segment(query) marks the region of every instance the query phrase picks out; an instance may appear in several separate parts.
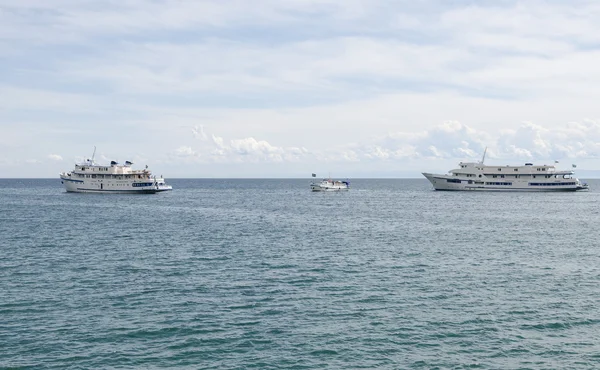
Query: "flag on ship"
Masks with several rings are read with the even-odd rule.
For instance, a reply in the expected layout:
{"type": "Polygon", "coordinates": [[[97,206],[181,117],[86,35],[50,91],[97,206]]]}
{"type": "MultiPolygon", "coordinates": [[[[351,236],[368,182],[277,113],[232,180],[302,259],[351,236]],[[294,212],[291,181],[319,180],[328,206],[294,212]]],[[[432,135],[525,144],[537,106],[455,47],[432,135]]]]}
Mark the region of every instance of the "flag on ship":
{"type": "Polygon", "coordinates": [[[576,164],[572,164],[572,167],[575,168],[577,167],[576,164]]]}

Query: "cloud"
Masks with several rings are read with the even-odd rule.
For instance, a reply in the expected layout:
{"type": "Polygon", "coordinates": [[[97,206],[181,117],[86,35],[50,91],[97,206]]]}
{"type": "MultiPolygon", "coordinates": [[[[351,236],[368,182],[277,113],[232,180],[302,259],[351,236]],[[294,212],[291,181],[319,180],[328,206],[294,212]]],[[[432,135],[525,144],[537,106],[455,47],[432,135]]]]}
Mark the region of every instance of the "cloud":
{"type": "MultiPolygon", "coordinates": [[[[120,93],[147,95],[178,93],[247,97],[250,92],[268,101],[282,93],[289,95],[286,104],[315,97],[338,96],[342,99],[367,96],[384,91],[454,91],[460,94],[506,98],[561,96],[565,94],[582,95],[599,92],[600,75],[593,61],[598,58],[598,50],[588,46],[597,43],[600,28],[592,15],[598,14],[598,6],[582,2],[577,13],[569,5],[543,1],[526,4],[508,2],[497,6],[451,6],[435,1],[419,6],[392,6],[388,1],[331,1],[323,2],[303,1],[281,2],[266,0],[251,4],[243,2],[159,1],[150,4],[138,0],[121,3],[114,2],[102,9],[67,1],[55,12],[42,12],[40,17],[48,17],[73,33],[89,33],[91,37],[114,33],[123,35],[110,47],[55,61],[61,77],[78,84],[100,84],[120,93]],[[276,38],[248,38],[232,36],[254,31],[258,25],[278,34],[276,38]],[[148,30],[173,32],[172,37],[150,37],[141,41],[131,35],[148,30]],[[325,31],[317,36],[306,32],[306,25],[328,24],[325,31]],[[410,32],[398,33],[398,24],[411,24],[410,32]],[[315,14],[330,22],[316,22],[315,14]]],[[[48,8],[44,4],[32,3],[31,7],[48,8]]]]}
{"type": "Polygon", "coordinates": [[[373,159],[387,159],[391,156],[389,150],[384,149],[379,146],[375,145],[374,147],[368,148],[364,151],[364,154],[366,158],[373,159]]]}
{"type": "Polygon", "coordinates": [[[372,143],[359,145],[355,150],[357,157],[372,160],[389,160],[431,158],[473,158],[480,155],[486,146],[486,142],[492,143],[487,133],[478,131],[457,121],[446,121],[430,129],[419,132],[391,132],[384,136],[374,139],[372,143]]]}
{"type": "Polygon", "coordinates": [[[61,156],[57,154],[50,154],[46,157],[49,159],[55,161],[61,161],[63,160],[62,156],[61,156]]]}
{"type": "Polygon", "coordinates": [[[264,140],[257,140],[252,137],[231,140],[228,148],[229,152],[239,157],[244,157],[253,162],[262,161],[271,162],[298,161],[309,152],[304,148],[294,147],[288,147],[274,146],[264,140]]]}
{"type": "Polygon", "coordinates": [[[219,149],[224,149],[225,147],[224,142],[222,137],[215,136],[213,133],[211,136],[213,144],[219,149]]]}
{"type": "MultiPolygon", "coordinates": [[[[178,157],[196,157],[197,160],[205,162],[224,162],[237,163],[246,162],[250,163],[267,162],[275,163],[282,162],[297,162],[308,155],[308,149],[301,147],[289,147],[275,146],[264,140],[258,140],[252,137],[237,139],[232,139],[226,142],[224,138],[211,133],[211,141],[201,140],[202,144],[194,149],[190,146],[182,146],[175,150],[172,154],[178,157]]],[[[203,130],[195,130],[203,133],[203,137],[207,137],[203,130]]]]}
{"type": "Polygon", "coordinates": [[[600,158],[600,125],[591,119],[580,122],[572,122],[563,129],[549,130],[540,125],[525,121],[515,130],[506,130],[496,137],[487,132],[474,129],[457,121],[449,121],[416,134],[398,132],[389,134],[385,137],[376,139],[373,144],[364,145],[356,149],[360,158],[372,160],[405,159],[431,158],[465,160],[479,159],[487,148],[487,159],[499,161],[532,160],[547,161],[566,158],[575,159],[587,159],[600,158]]]}
{"type": "Polygon", "coordinates": [[[174,154],[179,157],[194,157],[199,155],[191,148],[192,147],[187,146],[181,146],[174,151],[174,154]]]}
{"type": "Polygon", "coordinates": [[[197,138],[201,140],[207,140],[207,136],[205,132],[204,131],[204,126],[202,125],[197,125],[192,128],[192,131],[194,138],[197,138]]]}
{"type": "Polygon", "coordinates": [[[467,160],[479,160],[487,149],[487,161],[512,162],[524,160],[551,161],[561,159],[585,159],[600,158],[600,125],[591,119],[579,122],[572,122],[563,130],[549,130],[540,125],[524,121],[516,130],[505,130],[496,136],[482,130],[478,130],[457,121],[448,121],[419,132],[393,132],[355,144],[324,147],[310,151],[303,147],[289,147],[273,145],[265,140],[258,140],[253,137],[226,140],[222,137],[211,134],[212,141],[201,141],[202,145],[195,147],[183,145],[173,152],[178,158],[189,157],[200,163],[308,163],[312,162],[351,163],[362,163],[363,167],[371,163],[401,163],[397,161],[448,160],[458,161],[467,160]]]}

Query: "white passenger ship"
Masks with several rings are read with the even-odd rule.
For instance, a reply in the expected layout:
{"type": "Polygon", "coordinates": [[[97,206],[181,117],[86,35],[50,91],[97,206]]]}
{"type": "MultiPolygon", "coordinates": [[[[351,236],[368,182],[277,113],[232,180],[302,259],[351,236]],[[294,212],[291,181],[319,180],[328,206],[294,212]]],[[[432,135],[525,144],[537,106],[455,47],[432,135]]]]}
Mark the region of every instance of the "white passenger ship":
{"type": "Polygon", "coordinates": [[[528,162],[523,166],[491,166],[485,165],[481,162],[459,162],[459,168],[451,170],[448,174],[442,174],[422,173],[432,184],[435,190],[463,190],[486,191],[568,191],[587,190],[589,186],[573,176],[575,171],[569,170],[559,171],[552,165],[534,165],[528,162]]]}
{"type": "Polygon", "coordinates": [[[75,169],[70,172],[66,172],[60,173],[61,182],[64,184],[67,192],[102,193],[122,193],[133,194],[154,193],[172,190],[172,186],[168,185],[162,177],[158,178],[151,173],[147,168],[143,170],[135,170],[131,168],[132,162],[126,161],[123,166],[114,161],[109,165],[100,165],[94,162],[93,157],[84,162],[75,165],[75,169]]]}

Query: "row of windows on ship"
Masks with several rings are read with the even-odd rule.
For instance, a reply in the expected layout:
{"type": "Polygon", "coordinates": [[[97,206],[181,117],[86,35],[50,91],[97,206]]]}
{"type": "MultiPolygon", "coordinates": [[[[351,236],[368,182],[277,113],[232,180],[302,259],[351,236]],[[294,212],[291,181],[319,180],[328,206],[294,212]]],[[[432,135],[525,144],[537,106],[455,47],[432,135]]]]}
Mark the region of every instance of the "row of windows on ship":
{"type": "Polygon", "coordinates": [[[141,175],[113,175],[109,174],[105,175],[98,175],[94,174],[90,175],[86,175],[75,173],[76,177],[83,178],[101,178],[122,179],[145,179],[149,178],[149,176],[141,175]]]}
{"type": "Polygon", "coordinates": [[[82,165],[81,170],[90,170],[94,171],[94,170],[98,169],[98,171],[107,171],[110,169],[107,167],[87,167],[83,166],[82,165]]]}
{"type": "MultiPolygon", "coordinates": [[[[91,171],[109,171],[109,167],[92,167],[80,166],[82,167],[76,166],[76,169],[84,171],[86,170],[91,171]]],[[[132,171],[135,172],[137,171],[132,171]]]]}
{"type": "MultiPolygon", "coordinates": [[[[492,178],[503,178],[507,177],[508,178],[512,176],[515,178],[526,177],[531,176],[535,179],[537,175],[532,175],[526,174],[528,175],[491,175],[492,178]]],[[[476,177],[476,175],[474,174],[464,174],[454,173],[454,176],[472,177],[476,177]]],[[[558,175],[543,175],[544,178],[558,178],[558,175]]],[[[569,175],[561,176],[564,178],[571,178],[566,176],[568,176],[569,175]]],[[[482,177],[481,173],[480,175],[479,173],[478,177],[482,177]]],[[[542,176],[541,174],[540,177],[542,176]]]]}
{"type": "MultiPolygon", "coordinates": [[[[531,182],[527,184],[530,186],[561,186],[576,185],[576,183],[574,182],[565,182],[551,183],[547,182],[537,183],[531,182]]],[[[485,185],[494,185],[511,186],[514,185],[510,182],[485,182],[485,185]]],[[[447,179],[447,182],[452,183],[462,183],[462,181],[457,179],[447,179]]],[[[484,182],[483,182],[468,180],[468,184],[484,184],[484,182]]]]}
{"type": "MultiPolygon", "coordinates": [[[[537,171],[542,172],[547,170],[547,168],[546,167],[542,167],[540,168],[536,168],[537,171]]],[[[518,172],[519,168],[513,168],[514,173],[515,172],[518,172]]],[[[467,168],[467,166],[465,165],[461,165],[461,168],[467,168]]],[[[475,169],[479,170],[483,170],[483,168],[478,167],[475,169]]],[[[502,168],[498,168],[498,171],[502,171],[502,168]]],[[[510,169],[509,167],[508,169],[510,169]]]]}

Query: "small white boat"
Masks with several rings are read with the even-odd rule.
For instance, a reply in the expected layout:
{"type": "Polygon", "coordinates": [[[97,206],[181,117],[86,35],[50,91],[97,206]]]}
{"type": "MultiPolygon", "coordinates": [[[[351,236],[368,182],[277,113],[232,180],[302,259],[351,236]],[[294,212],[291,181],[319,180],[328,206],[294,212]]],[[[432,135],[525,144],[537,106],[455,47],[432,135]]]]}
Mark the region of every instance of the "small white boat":
{"type": "Polygon", "coordinates": [[[314,182],[310,184],[312,192],[323,191],[340,191],[349,190],[350,184],[348,181],[341,181],[329,179],[324,179],[318,183],[314,182]]]}

